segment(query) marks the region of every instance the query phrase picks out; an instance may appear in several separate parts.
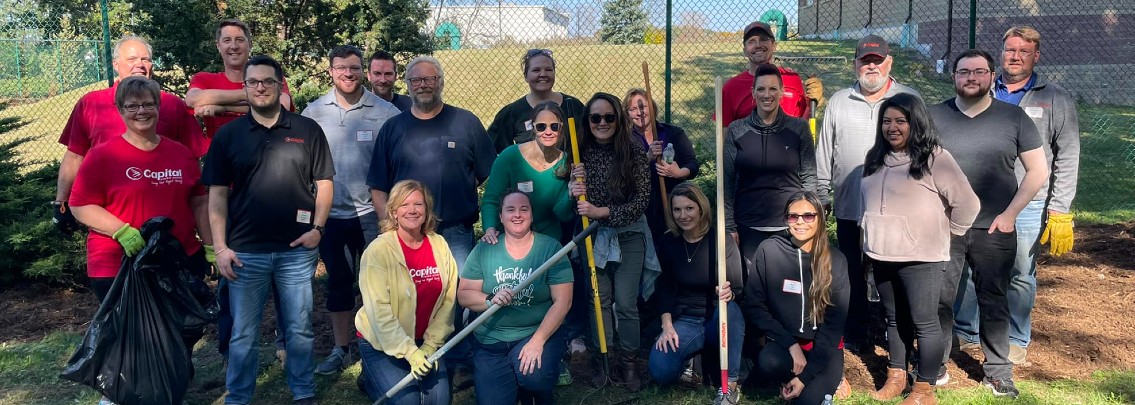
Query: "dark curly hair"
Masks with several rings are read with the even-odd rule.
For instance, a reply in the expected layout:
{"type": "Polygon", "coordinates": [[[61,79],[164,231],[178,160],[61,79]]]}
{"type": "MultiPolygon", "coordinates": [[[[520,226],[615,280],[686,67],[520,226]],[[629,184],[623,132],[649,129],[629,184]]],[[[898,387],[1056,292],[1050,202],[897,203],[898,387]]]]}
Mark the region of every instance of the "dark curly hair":
{"type": "Polygon", "coordinates": [[[932,119],[926,105],[919,97],[906,93],[902,93],[883,101],[877,119],[875,142],[867,154],[863,173],[864,177],[871,175],[883,167],[885,157],[891,150],[891,145],[887,140],[882,128],[883,117],[887,110],[893,108],[902,112],[909,123],[909,132],[905,150],[911,159],[909,174],[913,179],[920,179],[925,175],[930,174],[930,160],[940,144],[939,139],[933,125],[932,119]]]}

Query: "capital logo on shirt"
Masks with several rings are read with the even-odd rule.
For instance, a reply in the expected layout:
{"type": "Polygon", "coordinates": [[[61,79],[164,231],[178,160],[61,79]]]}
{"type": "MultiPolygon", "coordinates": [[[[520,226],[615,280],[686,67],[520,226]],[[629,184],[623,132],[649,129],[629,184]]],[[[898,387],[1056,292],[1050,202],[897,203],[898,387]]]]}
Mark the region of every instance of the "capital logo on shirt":
{"type": "Polygon", "coordinates": [[[136,167],[129,167],[126,171],[127,178],[131,180],[138,180],[145,178],[150,179],[152,183],[156,185],[175,183],[181,184],[182,180],[182,170],[178,169],[151,170],[147,169],[140,169],[136,167]]]}
{"type": "Polygon", "coordinates": [[[296,143],[303,144],[304,140],[301,138],[286,137],[285,136],[284,141],[290,143],[296,143]]]}
{"type": "Polygon", "coordinates": [[[143,171],[135,167],[129,167],[126,171],[126,175],[128,179],[133,180],[139,180],[143,175],[143,171]]]}

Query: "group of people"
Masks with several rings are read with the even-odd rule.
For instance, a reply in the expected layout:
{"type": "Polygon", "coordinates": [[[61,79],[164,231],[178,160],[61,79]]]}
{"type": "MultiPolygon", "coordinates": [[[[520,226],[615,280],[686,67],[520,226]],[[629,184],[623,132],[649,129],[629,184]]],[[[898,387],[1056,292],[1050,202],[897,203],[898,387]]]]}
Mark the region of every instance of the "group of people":
{"type": "Polygon", "coordinates": [[[296,404],[315,403],[315,374],[334,374],[361,360],[359,386],[372,400],[381,398],[408,373],[418,377],[390,402],[448,404],[456,375],[471,373],[478,404],[553,403],[555,385],[570,383],[569,352],[591,351],[590,383],[598,388],[612,381],[633,392],[642,388],[640,352],[652,381],[665,385],[688,377],[691,358],[717,349],[719,311],[728,311],[728,391],[718,392],[718,403],[739,403],[743,379],[777,384],[784,399],[808,405],[850,393],[843,375],[843,351],[866,348],[867,273],[873,273],[886,311],[890,363],[885,384],[871,396],[886,401],[910,392],[904,404],[935,404],[934,387],[950,380],[944,368],[955,329],[965,343],[979,341],[985,353],[985,383],[998,395],[1017,396],[1011,365],[1024,361],[1041,227],[1046,239],[1070,240],[1079,133],[1069,93],[1032,70],[1039,58],[1040,34],[1030,27],[1014,27],[1005,34],[1000,74],[990,54],[976,49],[959,54],[952,65],[957,97],[932,106],[889,75],[893,61],[885,39],[869,34],[856,47],[857,81],[824,101],[821,82],[771,64],[777,43],[771,27],[758,21],[744,28],[743,47],[749,67],[724,85],[724,143],[724,212],[716,213],[705,194],[692,181],[701,165],[683,128],[657,121],[657,106],[644,89],[629,89],[622,98],[600,91],[585,101],[554,90],[557,63],[550,49],[532,49],[521,58],[529,93],[501,109],[487,129],[472,112],[443,102],[446,75],[439,60],[424,55],[407,62],[402,78],[409,96],[394,93],[398,71],[391,55],[378,50],[364,63],[363,51],[348,45],[333,48],[327,57],[332,87],[296,115],[281,65],[268,56],[252,56],[250,29],[238,20],[225,20],[216,29],[216,46],[226,69],[195,74],[183,102],[150,79],[152,50],[141,37],[124,37],[115,44],[113,65],[119,77],[113,87],[89,93],[78,102],[59,141],[67,147],[59,175],[54,217],[62,230],[87,225],[90,286],[101,302],[123,259],[142,249],[139,225],[153,216],[168,216],[196,274],[219,273],[218,348],[226,359],[226,404],[251,403],[257,378],[259,324],[269,291],[276,297],[277,354],[296,404]],[[313,354],[312,279],[319,259],[327,267],[326,300],[335,347],[319,364],[313,354]],[[533,275],[581,230],[580,216],[599,223],[592,256],[561,260],[533,275]],[[455,332],[494,304],[503,307],[439,360],[435,355],[455,332]],[[814,101],[827,106],[816,135],[805,122],[814,101]],[[717,257],[718,232],[726,233],[725,257],[717,257]],[[569,138],[569,118],[580,125],[578,140],[569,138]],[[716,279],[720,261],[725,261],[727,280],[716,279]],[[715,229],[715,215],[725,215],[725,229],[715,229]],[[604,344],[612,348],[609,362],[598,353],[604,344]],[[476,241],[473,226],[480,220],[484,235],[476,241]]]}

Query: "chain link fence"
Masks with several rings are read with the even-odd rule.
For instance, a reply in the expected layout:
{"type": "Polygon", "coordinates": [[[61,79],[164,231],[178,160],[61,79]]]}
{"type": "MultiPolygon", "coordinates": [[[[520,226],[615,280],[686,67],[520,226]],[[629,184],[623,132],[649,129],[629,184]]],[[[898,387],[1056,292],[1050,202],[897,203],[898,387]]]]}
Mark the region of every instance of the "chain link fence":
{"type": "MultiPolygon", "coordinates": [[[[1002,34],[1012,25],[1025,24],[1038,28],[1044,37],[1037,71],[1071,91],[1078,102],[1082,137],[1081,177],[1075,207],[1085,217],[1108,221],[1135,219],[1135,58],[1135,3],[1125,0],[1103,0],[1086,2],[975,0],[777,0],[755,1],[725,0],[586,0],[542,1],[430,0],[424,30],[436,38],[436,53],[447,71],[445,101],[475,112],[487,126],[500,108],[529,92],[520,65],[527,48],[551,48],[557,61],[556,90],[586,100],[598,90],[622,96],[630,87],[644,87],[642,63],[647,62],[653,95],[660,107],[660,118],[684,128],[690,135],[703,162],[703,179],[713,179],[713,77],[729,78],[746,68],[740,29],[757,19],[767,22],[777,30],[777,62],[809,76],[820,76],[828,96],[855,81],[852,63],[855,41],[870,32],[887,38],[896,57],[891,75],[919,90],[930,104],[954,96],[948,66],[954,55],[973,46],[999,55],[1002,34]]],[[[63,150],[53,143],[74,103],[84,91],[98,87],[106,66],[97,40],[102,33],[72,33],[67,43],[54,32],[16,33],[0,28],[0,96],[17,105],[0,112],[33,121],[20,133],[40,139],[25,146],[27,160],[56,160],[63,150]]]]}

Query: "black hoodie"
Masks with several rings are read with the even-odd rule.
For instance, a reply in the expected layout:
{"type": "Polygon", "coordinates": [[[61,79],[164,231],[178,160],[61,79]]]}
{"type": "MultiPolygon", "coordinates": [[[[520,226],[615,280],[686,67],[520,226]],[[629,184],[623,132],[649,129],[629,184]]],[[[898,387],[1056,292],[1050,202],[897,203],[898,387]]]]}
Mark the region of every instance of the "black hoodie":
{"type": "Polygon", "coordinates": [[[748,324],[756,327],[765,333],[767,344],[773,344],[786,349],[801,339],[814,341],[805,369],[797,376],[806,386],[836,356],[842,356],[838,349],[846,321],[849,298],[849,282],[847,274],[847,263],[843,254],[830,245],[832,278],[830,294],[832,305],[827,308],[822,324],[813,324],[807,321],[807,314],[811,308],[808,298],[812,283],[811,270],[812,254],[798,249],[789,236],[775,235],[760,244],[755,254],[753,263],[755,270],[751,273],[745,289],[744,314],[748,324]],[[800,293],[787,292],[798,283],[800,293]]]}

